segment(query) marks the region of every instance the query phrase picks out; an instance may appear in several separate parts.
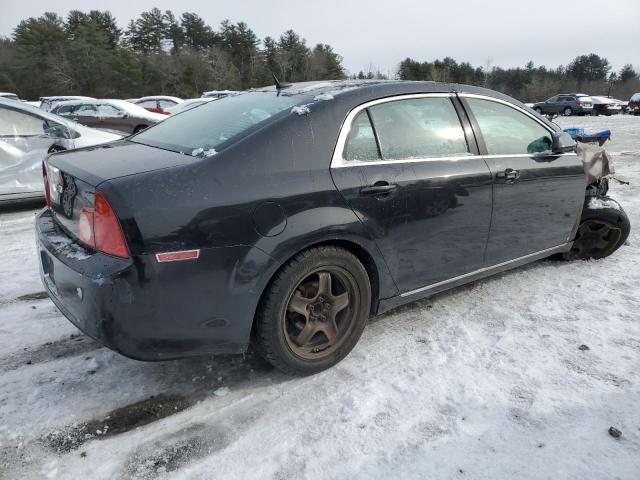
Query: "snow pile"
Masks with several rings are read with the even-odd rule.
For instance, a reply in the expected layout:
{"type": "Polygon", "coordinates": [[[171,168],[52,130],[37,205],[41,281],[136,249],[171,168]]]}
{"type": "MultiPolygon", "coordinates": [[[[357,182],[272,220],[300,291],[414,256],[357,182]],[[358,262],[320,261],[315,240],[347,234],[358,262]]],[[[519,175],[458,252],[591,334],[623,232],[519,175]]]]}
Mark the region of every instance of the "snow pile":
{"type": "Polygon", "coordinates": [[[305,115],[310,113],[309,104],[304,105],[295,106],[291,109],[291,113],[293,113],[300,116],[305,115]]]}
{"type": "Polygon", "coordinates": [[[588,207],[595,210],[600,209],[606,209],[606,208],[610,209],[621,210],[620,205],[615,200],[595,197],[591,197],[589,200],[588,207]]]}
{"type": "Polygon", "coordinates": [[[314,101],[326,101],[333,100],[334,98],[334,96],[332,94],[328,93],[325,93],[317,95],[314,97],[314,101]]]}

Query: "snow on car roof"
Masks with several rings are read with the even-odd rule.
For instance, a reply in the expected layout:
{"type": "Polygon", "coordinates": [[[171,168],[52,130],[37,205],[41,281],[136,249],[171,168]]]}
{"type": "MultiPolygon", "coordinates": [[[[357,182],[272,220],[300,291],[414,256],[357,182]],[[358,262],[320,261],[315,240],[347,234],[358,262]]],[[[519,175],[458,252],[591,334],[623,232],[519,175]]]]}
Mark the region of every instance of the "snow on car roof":
{"type": "Polygon", "coordinates": [[[147,96],[139,98],[136,102],[137,103],[144,101],[151,100],[168,100],[173,101],[177,103],[182,103],[184,100],[178,97],[162,95],[157,95],[153,96],[147,96]]]}

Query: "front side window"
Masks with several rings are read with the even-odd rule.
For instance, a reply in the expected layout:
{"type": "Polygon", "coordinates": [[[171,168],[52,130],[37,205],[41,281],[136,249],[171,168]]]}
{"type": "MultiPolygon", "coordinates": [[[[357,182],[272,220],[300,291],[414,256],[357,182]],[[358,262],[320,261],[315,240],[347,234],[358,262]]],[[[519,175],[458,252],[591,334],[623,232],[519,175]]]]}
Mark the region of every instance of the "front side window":
{"type": "Polygon", "coordinates": [[[362,110],[355,118],[352,123],[350,131],[344,148],[343,158],[348,161],[375,161],[380,159],[374,132],[368,115],[366,110],[362,110]]]}
{"type": "Polygon", "coordinates": [[[279,114],[291,111],[292,107],[310,102],[312,97],[300,95],[288,96],[270,92],[249,92],[238,95],[229,96],[186,111],[178,115],[170,117],[131,138],[132,141],[184,153],[194,154],[198,152],[223,148],[226,142],[231,142],[279,114]]]}
{"type": "Polygon", "coordinates": [[[390,101],[369,108],[374,127],[377,134],[383,159],[388,160],[399,160],[468,155],[469,151],[461,124],[451,100],[447,97],[433,97],[390,101]]]}
{"type": "Polygon", "coordinates": [[[42,118],[7,108],[0,108],[0,136],[31,136],[42,135],[45,133],[46,123],[42,118]]]}
{"type": "Polygon", "coordinates": [[[494,101],[472,98],[466,99],[479,125],[489,155],[532,154],[550,151],[552,143],[552,136],[548,129],[527,115],[511,107],[494,101]]]}

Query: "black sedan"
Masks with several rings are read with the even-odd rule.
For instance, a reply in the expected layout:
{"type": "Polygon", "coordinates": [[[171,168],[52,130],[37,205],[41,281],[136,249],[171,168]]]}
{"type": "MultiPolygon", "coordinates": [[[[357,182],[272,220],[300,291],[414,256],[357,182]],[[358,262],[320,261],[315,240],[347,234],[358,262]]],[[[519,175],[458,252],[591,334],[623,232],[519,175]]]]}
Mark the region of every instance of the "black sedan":
{"type": "Polygon", "coordinates": [[[272,363],[285,371],[306,374],[328,368],[344,358],[357,342],[369,317],[399,305],[501,271],[554,255],[575,258],[605,257],[619,247],[629,233],[628,219],[616,203],[606,198],[595,209],[585,199],[585,174],[571,138],[512,98],[487,89],[430,82],[332,82],[280,85],[220,99],[170,118],[132,137],[108,145],[52,155],[43,166],[48,207],[36,218],[42,280],[52,300],[76,326],[105,345],[134,359],[156,360],[217,353],[242,353],[252,344],[272,363]]]}

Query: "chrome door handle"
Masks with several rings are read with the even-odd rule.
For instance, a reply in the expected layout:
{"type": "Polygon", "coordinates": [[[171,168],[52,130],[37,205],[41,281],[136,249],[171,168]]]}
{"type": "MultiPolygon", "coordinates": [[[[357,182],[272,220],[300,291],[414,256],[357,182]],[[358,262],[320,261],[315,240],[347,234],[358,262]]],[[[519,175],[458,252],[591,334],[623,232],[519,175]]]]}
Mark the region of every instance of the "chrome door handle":
{"type": "Polygon", "coordinates": [[[519,170],[515,170],[511,168],[508,168],[502,172],[498,172],[496,175],[496,179],[504,181],[504,183],[510,183],[508,184],[514,183],[520,178],[520,174],[519,170]]]}

